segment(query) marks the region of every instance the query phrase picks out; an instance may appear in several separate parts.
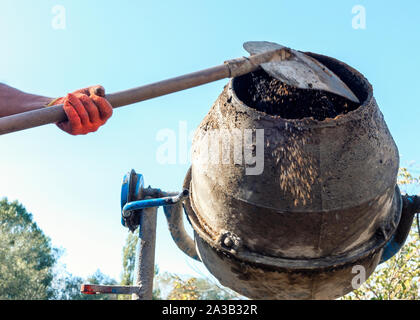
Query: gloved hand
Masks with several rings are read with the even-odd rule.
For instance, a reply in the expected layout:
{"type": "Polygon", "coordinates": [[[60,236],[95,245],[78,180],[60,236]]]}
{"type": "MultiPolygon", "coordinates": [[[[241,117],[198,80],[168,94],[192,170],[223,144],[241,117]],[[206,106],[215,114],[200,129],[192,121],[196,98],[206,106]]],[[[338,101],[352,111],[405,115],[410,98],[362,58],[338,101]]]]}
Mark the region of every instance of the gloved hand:
{"type": "Polygon", "coordinates": [[[101,126],[110,118],[113,112],[113,109],[109,102],[105,99],[105,91],[103,87],[98,85],[78,90],[72,93],[67,94],[67,96],[55,99],[48,106],[63,104],[63,108],[69,121],[60,122],[56,125],[64,131],[72,135],[84,135],[91,132],[95,132],[101,126]]]}

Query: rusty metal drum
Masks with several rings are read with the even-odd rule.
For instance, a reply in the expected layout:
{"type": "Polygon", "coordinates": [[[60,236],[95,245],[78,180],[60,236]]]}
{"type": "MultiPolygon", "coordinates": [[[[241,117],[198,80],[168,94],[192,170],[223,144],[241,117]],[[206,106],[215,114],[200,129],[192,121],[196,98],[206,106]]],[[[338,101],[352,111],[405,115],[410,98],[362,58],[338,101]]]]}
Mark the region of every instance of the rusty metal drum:
{"type": "Polygon", "coordinates": [[[367,277],[373,272],[379,261],[383,247],[393,234],[400,218],[401,198],[396,182],[399,163],[398,150],[375,100],[371,84],[356,70],[336,59],[307,52],[339,76],[363,103],[356,110],[321,121],[312,118],[286,119],[256,110],[243,102],[244,76],[232,79],[224,89],[195,133],[192,149],[192,165],[184,181],[184,188],[190,189],[190,197],[184,204],[186,213],[195,231],[197,249],[201,259],[210,271],[221,283],[250,298],[259,299],[334,299],[352,290],[355,266],[362,266],[367,277]],[[261,151],[263,156],[262,170],[250,174],[251,164],[223,160],[226,149],[231,161],[235,154],[244,156],[246,147],[255,154],[261,151]],[[202,161],[203,155],[209,155],[208,142],[209,132],[221,132],[225,139],[211,156],[220,161],[202,161]],[[247,140],[251,146],[246,146],[245,140],[239,140],[243,149],[237,152],[238,140],[230,132],[245,134],[244,130],[263,131],[262,150],[255,137],[247,140]]]}

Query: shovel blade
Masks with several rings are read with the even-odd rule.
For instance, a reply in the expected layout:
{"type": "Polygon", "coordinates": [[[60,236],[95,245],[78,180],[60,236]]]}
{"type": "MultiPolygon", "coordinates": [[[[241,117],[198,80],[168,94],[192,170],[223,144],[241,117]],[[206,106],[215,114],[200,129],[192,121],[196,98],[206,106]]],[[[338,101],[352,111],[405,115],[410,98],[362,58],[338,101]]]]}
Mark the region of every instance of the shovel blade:
{"type": "Polygon", "coordinates": [[[324,65],[311,57],[301,52],[291,49],[285,47],[276,43],[261,41],[250,41],[243,44],[245,50],[252,55],[268,51],[286,48],[290,54],[288,58],[262,64],[261,67],[271,76],[291,86],[302,89],[321,90],[330,92],[346,98],[357,103],[361,102],[342,80],[324,65]]]}

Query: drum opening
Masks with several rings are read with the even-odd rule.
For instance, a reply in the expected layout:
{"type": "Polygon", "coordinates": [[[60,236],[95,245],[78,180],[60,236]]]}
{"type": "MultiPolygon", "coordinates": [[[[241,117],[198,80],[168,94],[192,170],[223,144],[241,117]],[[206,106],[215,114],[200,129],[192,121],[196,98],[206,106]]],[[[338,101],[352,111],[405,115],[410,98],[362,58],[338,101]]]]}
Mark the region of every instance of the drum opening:
{"type": "Polygon", "coordinates": [[[261,69],[254,72],[235,78],[233,82],[233,88],[238,98],[246,105],[261,112],[286,119],[295,119],[312,118],[319,121],[329,118],[333,119],[340,115],[343,115],[359,108],[360,104],[351,101],[345,98],[329,92],[317,90],[300,89],[290,86],[271,76],[261,69]]]}

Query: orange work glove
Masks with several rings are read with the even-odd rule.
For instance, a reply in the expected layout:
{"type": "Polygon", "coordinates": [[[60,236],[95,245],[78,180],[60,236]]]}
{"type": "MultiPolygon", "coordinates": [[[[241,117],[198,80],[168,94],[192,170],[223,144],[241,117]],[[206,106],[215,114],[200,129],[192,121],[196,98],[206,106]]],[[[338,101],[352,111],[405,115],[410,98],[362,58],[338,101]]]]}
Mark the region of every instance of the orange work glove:
{"type": "Polygon", "coordinates": [[[91,132],[95,132],[101,126],[110,118],[113,112],[113,109],[111,105],[105,98],[105,91],[103,87],[98,85],[78,90],[72,93],[67,94],[67,96],[55,99],[48,106],[63,104],[63,108],[69,120],[57,123],[57,126],[64,131],[72,135],[84,135],[91,132]]]}

